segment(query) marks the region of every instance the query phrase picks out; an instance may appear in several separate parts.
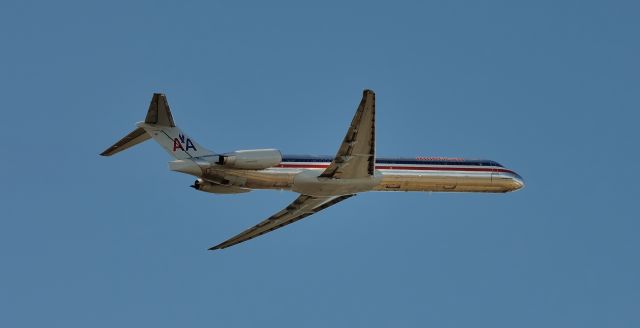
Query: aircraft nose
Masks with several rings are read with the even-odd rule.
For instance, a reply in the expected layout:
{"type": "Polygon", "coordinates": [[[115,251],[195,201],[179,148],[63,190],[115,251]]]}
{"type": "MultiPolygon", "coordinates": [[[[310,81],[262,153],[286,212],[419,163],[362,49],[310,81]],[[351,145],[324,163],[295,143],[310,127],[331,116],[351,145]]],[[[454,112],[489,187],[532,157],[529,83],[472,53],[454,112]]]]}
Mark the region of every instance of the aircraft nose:
{"type": "Polygon", "coordinates": [[[513,175],[512,179],[514,186],[513,192],[514,191],[521,189],[525,186],[524,179],[518,174],[514,172],[513,175]]]}

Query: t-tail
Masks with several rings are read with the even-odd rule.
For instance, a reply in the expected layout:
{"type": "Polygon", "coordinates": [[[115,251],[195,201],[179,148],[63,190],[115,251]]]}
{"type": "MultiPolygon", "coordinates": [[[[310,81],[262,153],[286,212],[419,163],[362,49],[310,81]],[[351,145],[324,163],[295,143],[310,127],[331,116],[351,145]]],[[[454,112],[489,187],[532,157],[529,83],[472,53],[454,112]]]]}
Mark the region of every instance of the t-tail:
{"type": "Polygon", "coordinates": [[[144,122],[137,123],[137,128],[100,154],[103,156],[110,156],[134,146],[152,138],[159,144],[173,157],[178,160],[173,162],[184,162],[180,160],[187,160],[205,156],[213,155],[213,152],[203,147],[179,129],[175,124],[165,94],[154,93],[144,122]]]}

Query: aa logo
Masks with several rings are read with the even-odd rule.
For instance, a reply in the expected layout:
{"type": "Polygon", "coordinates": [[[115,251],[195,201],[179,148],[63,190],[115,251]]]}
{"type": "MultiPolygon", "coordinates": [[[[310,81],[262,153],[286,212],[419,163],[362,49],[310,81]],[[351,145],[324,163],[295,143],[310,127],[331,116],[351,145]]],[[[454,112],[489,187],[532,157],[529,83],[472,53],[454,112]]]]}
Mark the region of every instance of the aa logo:
{"type": "Polygon", "coordinates": [[[174,153],[177,149],[179,149],[183,151],[188,151],[189,149],[193,149],[194,151],[198,151],[197,150],[190,138],[185,138],[184,134],[179,134],[179,137],[173,139],[173,149],[174,153]]]}

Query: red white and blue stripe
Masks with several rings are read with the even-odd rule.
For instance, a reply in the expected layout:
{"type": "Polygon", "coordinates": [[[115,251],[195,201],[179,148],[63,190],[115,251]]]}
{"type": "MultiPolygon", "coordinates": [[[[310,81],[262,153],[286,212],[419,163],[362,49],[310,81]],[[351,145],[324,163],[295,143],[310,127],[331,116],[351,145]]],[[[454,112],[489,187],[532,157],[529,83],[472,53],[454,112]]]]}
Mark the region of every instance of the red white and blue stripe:
{"type": "MultiPolygon", "coordinates": [[[[516,173],[503,167],[501,164],[491,160],[473,159],[434,157],[398,158],[390,158],[382,157],[376,159],[376,169],[382,171],[412,171],[467,172],[475,172],[479,173],[484,172],[490,173],[501,172],[517,175],[516,173]]],[[[284,155],[281,164],[276,167],[282,168],[297,169],[323,169],[329,166],[334,157],[330,156],[298,155],[284,155]]]]}

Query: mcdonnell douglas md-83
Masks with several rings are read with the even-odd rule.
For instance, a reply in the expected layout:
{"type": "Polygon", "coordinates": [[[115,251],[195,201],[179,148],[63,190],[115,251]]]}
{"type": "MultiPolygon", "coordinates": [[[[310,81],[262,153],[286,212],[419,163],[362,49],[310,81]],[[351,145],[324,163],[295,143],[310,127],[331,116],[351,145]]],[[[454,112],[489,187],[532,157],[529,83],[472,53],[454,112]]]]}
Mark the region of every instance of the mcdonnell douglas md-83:
{"type": "Polygon", "coordinates": [[[506,168],[494,161],[486,160],[434,157],[395,158],[377,157],[375,151],[375,93],[364,89],[362,98],[336,156],[283,155],[276,149],[241,150],[219,154],[203,147],[176,126],[164,94],[154,94],[144,121],[137,124],[137,128],[103,152],[102,156],[110,156],[152,138],[166,150],[175,160],[169,162],[169,169],[198,177],[191,187],[201,191],[219,194],[245,193],[255,189],[290,190],[300,194],[289,206],[249,229],[209,249],[223,249],[257,237],[302,219],[362,192],[371,191],[462,192],[484,192],[503,193],[518,190],[524,186],[523,179],[514,171],[506,168]]]}

